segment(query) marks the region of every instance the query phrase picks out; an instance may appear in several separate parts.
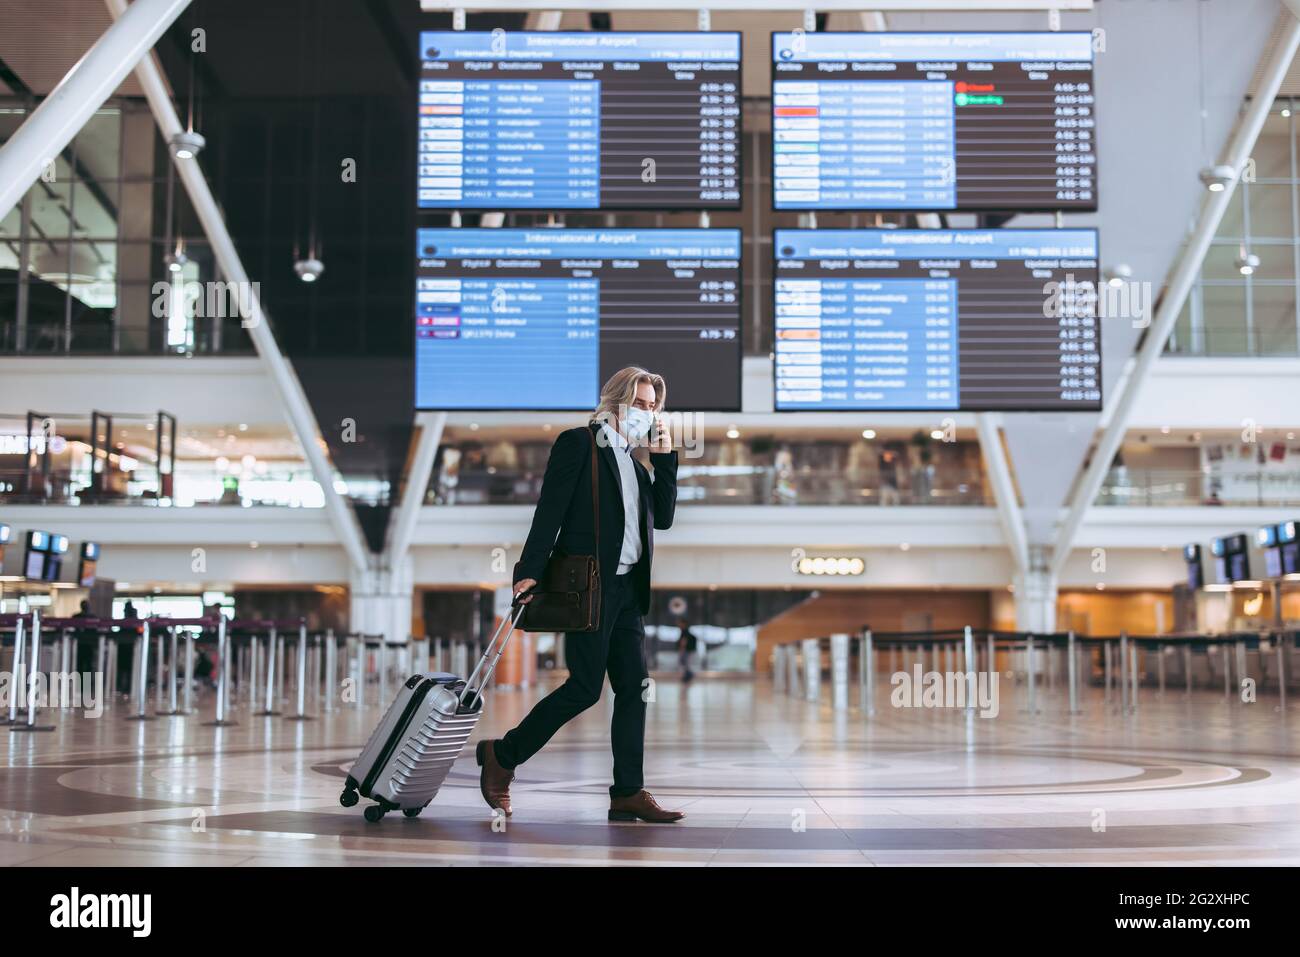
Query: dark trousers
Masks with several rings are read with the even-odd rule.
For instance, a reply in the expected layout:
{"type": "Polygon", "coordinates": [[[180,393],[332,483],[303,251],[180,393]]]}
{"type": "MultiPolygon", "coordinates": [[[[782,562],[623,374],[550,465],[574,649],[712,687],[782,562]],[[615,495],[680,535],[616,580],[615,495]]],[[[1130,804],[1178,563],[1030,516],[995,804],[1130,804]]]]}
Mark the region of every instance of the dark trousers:
{"type": "Polygon", "coordinates": [[[643,652],[644,631],[630,575],[614,576],[603,584],[600,631],[589,633],[569,633],[565,635],[565,655],[570,677],[529,712],[522,721],[495,744],[495,755],[502,766],[509,769],[523,763],[544,746],[562,725],[600,700],[606,670],[615,696],[611,735],[614,764],[611,797],[630,796],[643,788],[643,762],[646,703],[643,697],[647,671],[643,652]]]}

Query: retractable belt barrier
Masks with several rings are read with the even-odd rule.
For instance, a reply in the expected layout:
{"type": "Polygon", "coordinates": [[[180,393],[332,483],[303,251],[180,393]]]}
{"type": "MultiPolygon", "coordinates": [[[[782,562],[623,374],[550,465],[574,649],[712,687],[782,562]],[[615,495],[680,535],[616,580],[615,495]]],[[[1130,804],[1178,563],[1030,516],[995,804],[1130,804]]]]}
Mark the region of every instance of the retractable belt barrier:
{"type": "Polygon", "coordinates": [[[888,655],[889,674],[919,665],[924,670],[950,673],[995,672],[998,652],[1011,657],[1014,682],[1025,683],[1024,714],[1041,714],[1041,696],[1064,684],[1068,714],[1081,714],[1080,688],[1083,681],[1093,685],[1099,662],[1103,707],[1125,714],[1137,714],[1142,684],[1153,685],[1160,696],[1166,693],[1170,660],[1180,663],[1185,695],[1194,690],[1194,656],[1204,655],[1209,687],[1221,676],[1225,698],[1244,693],[1247,687],[1276,689],[1279,711],[1286,712],[1300,632],[1287,629],[1251,633],[1136,635],[1083,635],[1068,631],[1044,634],[968,628],[917,632],[877,632],[865,627],[855,641],[847,633],[797,639],[775,644],[772,655],[773,690],[815,702],[819,699],[823,671],[822,648],[830,649],[833,711],[847,711],[848,662],[855,649],[858,657],[859,708],[866,717],[876,714],[877,657],[888,655]],[[1250,672],[1250,655],[1258,660],[1258,679],[1250,672]]]}

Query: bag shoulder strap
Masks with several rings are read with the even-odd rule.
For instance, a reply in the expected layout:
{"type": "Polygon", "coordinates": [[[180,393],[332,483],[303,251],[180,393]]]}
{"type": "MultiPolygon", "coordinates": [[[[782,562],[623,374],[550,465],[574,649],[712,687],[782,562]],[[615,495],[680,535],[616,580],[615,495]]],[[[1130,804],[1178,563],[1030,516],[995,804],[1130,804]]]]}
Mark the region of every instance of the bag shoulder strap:
{"type": "Polygon", "coordinates": [[[599,532],[599,510],[598,505],[599,497],[597,464],[597,451],[595,435],[595,431],[589,427],[588,432],[591,443],[591,451],[590,455],[593,510],[594,544],[593,554],[599,567],[599,549],[600,545],[599,532]]]}

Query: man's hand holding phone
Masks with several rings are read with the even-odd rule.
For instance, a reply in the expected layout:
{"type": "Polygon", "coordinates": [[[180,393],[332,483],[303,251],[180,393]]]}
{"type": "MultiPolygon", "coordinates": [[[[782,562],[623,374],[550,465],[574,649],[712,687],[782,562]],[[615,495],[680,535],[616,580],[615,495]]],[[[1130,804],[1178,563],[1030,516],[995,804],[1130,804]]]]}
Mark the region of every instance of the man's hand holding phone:
{"type": "Polygon", "coordinates": [[[651,438],[649,449],[653,452],[668,452],[672,450],[672,439],[667,426],[662,418],[656,414],[651,431],[651,438]]]}

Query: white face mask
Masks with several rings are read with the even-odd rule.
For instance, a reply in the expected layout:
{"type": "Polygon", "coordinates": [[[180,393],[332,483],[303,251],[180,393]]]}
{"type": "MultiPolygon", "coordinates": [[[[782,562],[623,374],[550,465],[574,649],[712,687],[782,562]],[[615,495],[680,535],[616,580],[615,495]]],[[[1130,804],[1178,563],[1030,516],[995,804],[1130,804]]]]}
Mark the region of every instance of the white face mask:
{"type": "Polygon", "coordinates": [[[630,442],[639,442],[649,435],[654,422],[654,416],[648,411],[635,407],[628,410],[623,421],[624,432],[630,442]]]}

